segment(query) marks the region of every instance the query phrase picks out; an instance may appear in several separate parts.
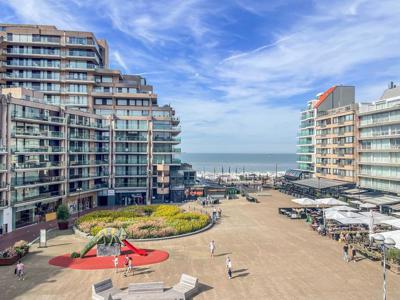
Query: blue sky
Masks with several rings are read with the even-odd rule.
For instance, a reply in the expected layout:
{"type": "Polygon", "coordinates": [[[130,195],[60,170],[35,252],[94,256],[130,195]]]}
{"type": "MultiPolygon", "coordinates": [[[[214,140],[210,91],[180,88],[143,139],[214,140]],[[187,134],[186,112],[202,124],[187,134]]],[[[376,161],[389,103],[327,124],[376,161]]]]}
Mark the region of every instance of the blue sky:
{"type": "Polygon", "coordinates": [[[68,1],[0,0],[0,22],[9,23],[52,24],[61,29],[93,31],[97,37],[107,39],[110,47],[111,66],[129,73],[142,74],[155,88],[161,104],[171,103],[182,120],[182,150],[186,152],[211,152],[252,153],[295,152],[296,137],[300,110],[308,100],[335,84],[356,85],[356,98],[360,101],[372,101],[379,97],[390,80],[397,81],[400,74],[400,27],[398,23],[400,4],[399,0],[309,1],[304,0],[224,1],[169,0],[159,1],[74,0],[68,1]]]}

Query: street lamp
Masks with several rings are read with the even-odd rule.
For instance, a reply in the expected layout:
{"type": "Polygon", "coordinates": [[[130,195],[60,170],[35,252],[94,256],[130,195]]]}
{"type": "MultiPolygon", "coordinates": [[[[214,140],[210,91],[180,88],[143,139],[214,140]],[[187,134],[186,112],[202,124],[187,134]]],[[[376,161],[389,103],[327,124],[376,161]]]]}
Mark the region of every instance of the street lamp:
{"type": "Polygon", "coordinates": [[[387,300],[386,295],[387,294],[386,287],[386,249],[390,249],[394,247],[396,243],[392,238],[386,238],[381,234],[376,234],[374,238],[375,243],[381,247],[383,255],[383,300],[387,300]]]}
{"type": "Polygon", "coordinates": [[[82,190],[82,188],[77,188],[78,193],[78,197],[77,201],[78,205],[77,204],[78,212],[78,219],[80,216],[80,194],[82,190]]]}

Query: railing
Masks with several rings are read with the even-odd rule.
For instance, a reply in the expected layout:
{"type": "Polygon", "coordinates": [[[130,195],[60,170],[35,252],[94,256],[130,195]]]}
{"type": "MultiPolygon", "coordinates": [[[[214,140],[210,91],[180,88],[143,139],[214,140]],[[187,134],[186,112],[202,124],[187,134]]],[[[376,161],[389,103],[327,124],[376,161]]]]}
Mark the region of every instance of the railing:
{"type": "Polygon", "coordinates": [[[40,194],[31,196],[17,197],[15,197],[13,193],[11,199],[11,200],[15,205],[15,203],[31,201],[38,200],[46,199],[47,198],[51,198],[59,196],[63,196],[63,193],[58,192],[60,191],[55,191],[53,192],[44,193],[40,194]]]}
{"type": "Polygon", "coordinates": [[[61,167],[64,165],[60,162],[29,162],[25,163],[14,163],[13,165],[13,169],[25,169],[44,168],[57,167],[61,167]]]}
{"type": "Polygon", "coordinates": [[[13,111],[11,117],[14,118],[21,118],[26,119],[39,120],[51,122],[56,123],[65,123],[65,119],[60,117],[52,116],[50,116],[46,114],[33,114],[25,112],[24,113],[20,113],[13,111]]]}
{"type": "Polygon", "coordinates": [[[140,188],[145,188],[146,186],[146,184],[141,184],[126,182],[128,183],[122,183],[116,182],[115,187],[123,187],[140,188]]]}
{"type": "Polygon", "coordinates": [[[64,148],[63,147],[55,146],[49,146],[45,147],[22,147],[15,149],[11,149],[12,154],[13,153],[34,152],[44,152],[48,153],[57,152],[64,152],[64,148]]]}
{"type": "Polygon", "coordinates": [[[13,178],[12,181],[12,185],[17,186],[21,186],[38,184],[45,183],[58,182],[66,180],[64,176],[47,176],[49,177],[29,178],[13,178]]]}
{"type": "Polygon", "coordinates": [[[147,149],[139,149],[123,148],[116,148],[115,152],[133,153],[147,153],[147,149]]]}
{"type": "Polygon", "coordinates": [[[142,137],[126,136],[116,136],[116,140],[119,141],[147,141],[147,138],[142,137]]]}
{"type": "Polygon", "coordinates": [[[71,166],[88,165],[94,165],[107,164],[110,162],[107,160],[78,160],[76,161],[70,161],[69,164],[71,166]]]}
{"type": "Polygon", "coordinates": [[[12,131],[12,134],[11,132],[12,137],[21,136],[29,136],[42,137],[46,137],[63,138],[64,135],[63,132],[57,131],[42,131],[30,130],[26,131],[20,130],[16,130],[18,131],[12,131]]]}

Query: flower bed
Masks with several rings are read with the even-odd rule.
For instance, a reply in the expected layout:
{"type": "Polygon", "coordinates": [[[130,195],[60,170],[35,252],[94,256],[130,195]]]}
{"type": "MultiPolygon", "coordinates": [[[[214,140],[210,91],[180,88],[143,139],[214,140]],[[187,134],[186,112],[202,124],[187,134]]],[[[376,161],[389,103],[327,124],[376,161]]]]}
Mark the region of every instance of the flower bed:
{"type": "Polygon", "coordinates": [[[120,228],[124,228],[131,239],[142,239],[164,237],[179,235],[197,231],[207,226],[210,222],[209,216],[204,214],[199,213],[185,212],[177,206],[169,205],[151,205],[147,206],[130,206],[117,211],[104,210],[92,212],[81,217],[76,221],[76,226],[80,231],[95,236],[101,229],[109,227],[120,228]]]}
{"type": "Polygon", "coordinates": [[[15,243],[14,246],[4,249],[6,250],[0,251],[0,266],[3,265],[12,265],[22,257],[26,255],[29,251],[29,246],[27,242],[23,240],[22,240],[15,243]]]}

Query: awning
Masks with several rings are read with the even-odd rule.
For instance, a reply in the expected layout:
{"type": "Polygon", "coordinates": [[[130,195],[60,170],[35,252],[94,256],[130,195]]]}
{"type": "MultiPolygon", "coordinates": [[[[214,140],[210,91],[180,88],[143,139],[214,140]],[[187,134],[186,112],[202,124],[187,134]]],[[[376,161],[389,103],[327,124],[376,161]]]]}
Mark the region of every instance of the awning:
{"type": "Polygon", "coordinates": [[[400,219],[396,218],[397,219],[390,220],[386,220],[381,222],[381,224],[384,224],[392,226],[400,229],[400,219]]]}
{"type": "Polygon", "coordinates": [[[311,178],[309,179],[298,180],[292,183],[296,184],[294,185],[299,185],[310,188],[319,189],[324,189],[349,185],[349,182],[339,181],[335,180],[331,180],[323,178],[311,178]]]}
{"type": "Polygon", "coordinates": [[[327,205],[331,206],[340,205],[348,205],[348,203],[343,201],[338,200],[334,198],[319,198],[321,199],[316,199],[315,202],[320,205],[327,205]]]}
{"type": "Polygon", "coordinates": [[[296,199],[292,199],[292,202],[294,202],[301,205],[312,205],[316,206],[318,204],[315,201],[309,198],[300,198],[296,199]]]}
{"type": "Polygon", "coordinates": [[[362,204],[358,207],[363,208],[368,208],[366,209],[371,208],[376,208],[376,205],[374,204],[368,203],[364,203],[362,204]]]}
{"type": "Polygon", "coordinates": [[[358,211],[357,209],[349,206],[335,206],[328,208],[324,210],[325,212],[326,214],[326,212],[339,211],[358,211]]]}

